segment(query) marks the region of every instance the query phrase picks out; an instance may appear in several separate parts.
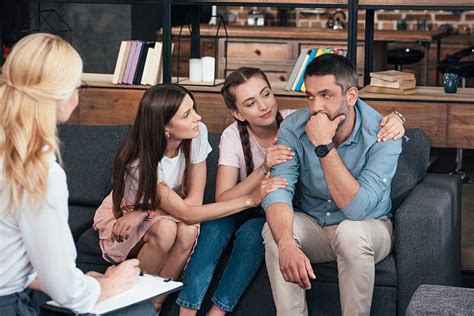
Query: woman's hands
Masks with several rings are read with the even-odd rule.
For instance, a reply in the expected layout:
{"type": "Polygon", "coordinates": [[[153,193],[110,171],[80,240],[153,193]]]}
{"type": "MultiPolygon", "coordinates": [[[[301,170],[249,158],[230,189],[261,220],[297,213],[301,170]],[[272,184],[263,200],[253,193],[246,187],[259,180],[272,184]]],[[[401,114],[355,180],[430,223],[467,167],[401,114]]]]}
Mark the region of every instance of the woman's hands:
{"type": "Polygon", "coordinates": [[[263,165],[264,168],[268,173],[274,165],[280,164],[285,162],[293,158],[294,154],[288,146],[280,144],[277,144],[277,138],[275,138],[272,146],[268,147],[263,165]]]}
{"type": "Polygon", "coordinates": [[[107,269],[103,275],[94,272],[90,272],[87,274],[97,279],[101,286],[101,293],[98,301],[111,297],[131,288],[135,281],[140,271],[139,266],[139,261],[136,259],[131,259],[123,262],[115,266],[111,266],[107,269]]]}
{"type": "Polygon", "coordinates": [[[128,239],[132,230],[137,228],[145,219],[148,215],[148,213],[140,210],[136,210],[131,212],[127,212],[121,217],[116,221],[112,229],[112,233],[111,237],[112,241],[122,242],[128,239]]]}
{"type": "Polygon", "coordinates": [[[268,172],[257,187],[249,194],[250,202],[250,207],[254,207],[259,206],[264,197],[268,194],[278,189],[286,187],[288,183],[286,179],[277,177],[271,177],[271,173],[268,172]]]}
{"type": "Polygon", "coordinates": [[[400,116],[394,113],[391,113],[382,118],[380,124],[381,128],[377,135],[377,140],[379,141],[396,140],[401,138],[404,136],[405,132],[403,125],[404,122],[400,116]]]}

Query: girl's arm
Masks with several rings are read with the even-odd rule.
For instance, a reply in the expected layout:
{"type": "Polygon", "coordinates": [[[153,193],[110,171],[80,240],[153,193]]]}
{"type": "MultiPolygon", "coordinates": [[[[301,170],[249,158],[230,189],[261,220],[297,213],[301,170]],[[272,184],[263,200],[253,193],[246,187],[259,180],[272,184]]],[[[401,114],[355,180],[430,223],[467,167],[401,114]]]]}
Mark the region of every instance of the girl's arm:
{"type": "Polygon", "coordinates": [[[260,183],[264,177],[264,170],[266,172],[270,171],[273,166],[284,162],[292,158],[293,154],[290,148],[284,145],[277,144],[277,138],[274,139],[274,144],[267,149],[265,159],[262,165],[258,167],[247,177],[238,184],[239,169],[231,166],[221,165],[218,168],[216,184],[216,201],[224,201],[251,193],[260,183]]]}
{"type": "Polygon", "coordinates": [[[396,140],[401,138],[405,135],[405,130],[403,125],[406,119],[398,112],[393,112],[383,117],[380,123],[381,128],[377,135],[378,140],[386,141],[391,139],[396,140]]]}
{"type": "Polygon", "coordinates": [[[203,201],[204,193],[206,182],[206,171],[207,173],[206,164],[206,159],[201,163],[191,164],[190,168],[190,172],[189,187],[188,193],[184,201],[188,205],[202,205],[203,201]]]}
{"type": "Polygon", "coordinates": [[[286,186],[286,180],[278,178],[270,178],[269,172],[261,183],[258,190],[253,190],[252,193],[227,201],[203,205],[189,205],[173,190],[166,186],[160,183],[158,186],[158,193],[160,197],[160,206],[164,211],[188,224],[192,224],[204,221],[227,216],[241,211],[251,207],[255,207],[259,205],[266,194],[286,186]]]}
{"type": "Polygon", "coordinates": [[[255,169],[249,176],[242,181],[238,183],[239,173],[239,168],[223,165],[218,166],[216,185],[216,190],[215,197],[216,201],[225,201],[246,195],[252,192],[260,183],[264,176],[263,171],[259,168],[255,169]]]}

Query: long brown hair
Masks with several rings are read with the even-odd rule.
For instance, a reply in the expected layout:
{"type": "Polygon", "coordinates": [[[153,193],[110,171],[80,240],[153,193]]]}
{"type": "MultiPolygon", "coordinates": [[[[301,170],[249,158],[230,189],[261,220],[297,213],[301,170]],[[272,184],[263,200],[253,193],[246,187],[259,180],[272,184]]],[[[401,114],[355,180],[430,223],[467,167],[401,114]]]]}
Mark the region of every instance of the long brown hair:
{"type": "MultiPolygon", "coordinates": [[[[264,80],[271,90],[271,86],[269,80],[263,71],[258,68],[244,67],[240,67],[226,78],[221,91],[227,108],[231,110],[238,111],[236,104],[235,88],[240,85],[245,83],[254,76],[258,76],[264,80]]],[[[248,121],[241,121],[237,120],[238,127],[244,154],[247,176],[251,174],[254,170],[253,157],[252,155],[249,137],[248,125],[248,121]]],[[[279,111],[277,111],[276,119],[278,128],[283,119],[279,111]]]]}
{"type": "MultiPolygon", "coordinates": [[[[158,164],[164,156],[167,145],[167,138],[165,134],[165,127],[176,113],[187,94],[193,101],[193,105],[195,109],[195,100],[191,93],[184,87],[172,84],[163,84],[151,87],[144,93],[139,103],[135,120],[127,137],[117,153],[113,172],[112,183],[113,192],[112,196],[114,216],[118,219],[123,213],[122,199],[124,195],[127,182],[133,175],[132,163],[138,160],[138,186],[133,208],[135,210],[154,210],[158,208],[160,200],[157,190],[158,178],[158,164]]],[[[180,148],[183,152],[185,157],[185,168],[183,178],[178,192],[181,196],[185,196],[188,187],[191,158],[191,139],[186,139],[181,142],[180,148]]]]}

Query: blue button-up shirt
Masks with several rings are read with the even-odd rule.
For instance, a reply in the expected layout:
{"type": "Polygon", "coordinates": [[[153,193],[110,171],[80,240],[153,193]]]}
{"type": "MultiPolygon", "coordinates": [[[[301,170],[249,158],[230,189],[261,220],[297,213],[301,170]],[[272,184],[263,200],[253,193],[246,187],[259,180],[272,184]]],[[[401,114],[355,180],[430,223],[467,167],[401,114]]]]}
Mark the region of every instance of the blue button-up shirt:
{"type": "Polygon", "coordinates": [[[289,181],[287,187],[268,194],[263,201],[262,206],[266,210],[270,204],[282,202],[294,207],[296,211],[301,211],[311,215],[321,226],[337,224],[346,219],[355,220],[362,220],[366,218],[378,218],[385,215],[391,218],[391,209],[390,190],[391,182],[396,170],[399,155],[402,149],[401,140],[382,142],[377,142],[377,134],[382,116],[359,98],[355,106],[356,119],[353,131],[349,138],[336,149],[345,166],[360,185],[359,191],[345,208],[339,209],[334,202],[328,189],[320,162],[314,151],[314,146],[309,140],[305,131],[305,127],[310,117],[310,112],[308,108],[297,111],[286,118],[281,124],[278,137],[279,143],[289,146],[295,154],[293,159],[273,167],[272,176],[285,178],[289,181]],[[299,198],[294,200],[295,190],[298,185],[299,198]]]}

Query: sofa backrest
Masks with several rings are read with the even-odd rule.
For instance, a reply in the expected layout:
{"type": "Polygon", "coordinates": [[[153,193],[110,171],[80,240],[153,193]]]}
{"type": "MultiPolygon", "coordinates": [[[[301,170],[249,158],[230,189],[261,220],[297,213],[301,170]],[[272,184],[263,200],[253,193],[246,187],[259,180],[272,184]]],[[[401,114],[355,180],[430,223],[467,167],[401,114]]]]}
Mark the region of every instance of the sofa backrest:
{"type": "MultiPolygon", "coordinates": [[[[111,176],[116,152],[128,133],[130,125],[108,126],[94,126],[64,125],[59,127],[59,137],[62,143],[61,149],[69,188],[69,200],[71,204],[98,206],[111,190],[111,176]]],[[[407,129],[406,134],[410,140],[403,143],[403,150],[398,162],[397,170],[392,182],[391,196],[393,205],[392,209],[396,210],[414,186],[425,177],[429,157],[430,143],[424,132],[420,129],[407,129]]],[[[220,134],[209,133],[209,142],[213,149],[207,159],[207,177],[204,203],[214,202],[216,177],[219,152],[220,134]]]]}
{"type": "Polygon", "coordinates": [[[219,154],[219,146],[220,138],[221,134],[209,133],[208,139],[212,149],[211,153],[208,156],[206,161],[207,167],[207,172],[206,187],[204,197],[204,203],[211,203],[215,201],[215,187],[216,181],[217,169],[219,154]]]}
{"type": "Polygon", "coordinates": [[[410,192],[426,175],[430,151],[430,142],[423,130],[416,128],[406,130],[406,135],[409,139],[407,142],[403,141],[403,150],[399,158],[396,172],[394,177],[392,180],[391,196],[392,202],[392,210],[395,211],[410,192]]]}
{"type": "Polygon", "coordinates": [[[128,133],[130,125],[110,126],[92,126],[70,125],[61,125],[58,130],[60,140],[62,144],[61,149],[67,180],[69,192],[69,203],[77,205],[98,206],[111,190],[111,175],[116,153],[120,145],[128,133]]]}

